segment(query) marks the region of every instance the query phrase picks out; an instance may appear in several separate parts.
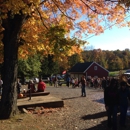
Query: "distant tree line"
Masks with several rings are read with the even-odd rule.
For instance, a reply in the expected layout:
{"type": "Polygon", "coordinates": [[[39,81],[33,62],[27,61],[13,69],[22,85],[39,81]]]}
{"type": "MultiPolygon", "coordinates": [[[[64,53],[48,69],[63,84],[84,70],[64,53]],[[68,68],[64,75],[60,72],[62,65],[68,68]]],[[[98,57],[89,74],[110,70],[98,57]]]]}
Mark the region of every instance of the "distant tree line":
{"type": "Polygon", "coordinates": [[[87,62],[92,61],[96,62],[102,66],[110,71],[122,70],[126,69],[130,69],[130,50],[128,49],[126,49],[122,51],[118,50],[112,51],[97,49],[93,49],[95,50],[91,50],[83,51],[82,54],[83,62],[87,62]]]}
{"type": "MultiPolygon", "coordinates": [[[[121,70],[130,69],[130,50],[128,49],[126,49],[122,51],[118,50],[114,51],[108,51],[99,49],[96,49],[92,50],[86,50],[81,53],[82,54],[77,54],[77,53],[67,58],[68,60],[66,61],[62,60],[63,64],[60,64],[56,61],[54,61],[54,55],[49,55],[45,57],[39,54],[32,56],[28,57],[28,59],[20,59],[18,62],[18,73],[19,77],[23,79],[23,81],[25,77],[31,78],[36,77],[41,78],[39,77],[43,77],[43,78],[51,75],[60,74],[65,70],[69,70],[72,66],[79,62],[89,62],[93,61],[96,62],[105,68],[110,71],[114,71],[121,70]],[[68,64],[65,64],[66,63],[68,64]]],[[[0,66],[1,71],[2,73],[2,63],[0,66]]]]}

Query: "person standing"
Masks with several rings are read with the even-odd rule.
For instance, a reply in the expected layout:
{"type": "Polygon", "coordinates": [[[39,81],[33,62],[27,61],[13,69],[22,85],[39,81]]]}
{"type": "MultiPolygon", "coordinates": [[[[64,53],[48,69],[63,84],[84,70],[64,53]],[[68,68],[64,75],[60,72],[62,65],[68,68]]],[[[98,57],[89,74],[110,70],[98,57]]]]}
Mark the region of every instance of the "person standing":
{"type": "Polygon", "coordinates": [[[58,87],[58,79],[56,75],[55,76],[53,82],[54,80],[54,87],[58,87]]]}
{"type": "Polygon", "coordinates": [[[66,81],[67,88],[68,86],[69,88],[71,81],[70,75],[68,75],[66,81]]]}
{"type": "Polygon", "coordinates": [[[27,93],[29,93],[29,100],[31,100],[31,96],[33,96],[30,94],[36,92],[35,84],[34,84],[33,80],[30,80],[28,84],[28,89],[27,93]]]}
{"type": "Polygon", "coordinates": [[[123,80],[120,84],[119,95],[119,99],[120,113],[120,126],[122,127],[126,127],[126,118],[128,106],[128,100],[130,100],[130,91],[128,87],[126,82],[124,81],[123,80]]]}
{"type": "Polygon", "coordinates": [[[107,81],[105,77],[103,77],[102,79],[101,86],[102,84],[102,88],[104,91],[107,86],[107,81]]]}
{"type": "Polygon", "coordinates": [[[86,80],[84,74],[81,78],[81,82],[80,80],[81,86],[81,95],[82,97],[86,97],[86,89],[85,91],[86,84],[86,80]]]}
{"type": "Polygon", "coordinates": [[[105,88],[104,93],[104,101],[107,114],[107,115],[108,120],[107,118],[108,125],[107,123],[108,127],[108,128],[112,128],[113,130],[117,130],[117,115],[119,103],[119,99],[118,88],[118,80],[113,78],[110,83],[108,87],[105,88]]]}

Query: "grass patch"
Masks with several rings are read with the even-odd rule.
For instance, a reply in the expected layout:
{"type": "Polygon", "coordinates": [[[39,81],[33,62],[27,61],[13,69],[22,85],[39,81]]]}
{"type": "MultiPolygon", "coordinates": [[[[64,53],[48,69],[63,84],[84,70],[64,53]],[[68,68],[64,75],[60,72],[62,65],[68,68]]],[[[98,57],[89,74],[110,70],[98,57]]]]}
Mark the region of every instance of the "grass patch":
{"type": "Polygon", "coordinates": [[[110,77],[114,77],[119,75],[121,71],[121,73],[123,73],[127,70],[120,70],[118,71],[110,71],[109,74],[110,77]]]}

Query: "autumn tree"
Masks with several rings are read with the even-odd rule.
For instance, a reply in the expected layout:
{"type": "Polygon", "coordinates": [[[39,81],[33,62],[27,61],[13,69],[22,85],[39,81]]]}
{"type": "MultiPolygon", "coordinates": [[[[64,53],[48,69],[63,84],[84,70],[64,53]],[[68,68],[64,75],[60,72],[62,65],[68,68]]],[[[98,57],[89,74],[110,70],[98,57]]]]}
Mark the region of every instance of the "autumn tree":
{"type": "Polygon", "coordinates": [[[18,62],[18,76],[22,81],[23,84],[25,82],[25,78],[27,77],[30,78],[39,77],[39,73],[42,71],[41,68],[41,59],[39,55],[37,54],[38,55],[30,56],[26,59],[19,59],[18,62]]]}
{"type": "Polygon", "coordinates": [[[83,62],[82,56],[78,54],[75,54],[70,57],[69,58],[68,65],[69,63],[68,68],[69,69],[77,63],[79,62],[83,62]]]}
{"type": "Polygon", "coordinates": [[[130,68],[130,51],[127,49],[125,49],[122,54],[123,55],[123,59],[124,69],[126,69],[130,68]]]}
{"type": "MultiPolygon", "coordinates": [[[[18,58],[18,54],[23,57],[26,57],[27,55],[36,53],[37,50],[43,50],[44,54],[53,53],[53,55],[56,48],[53,48],[54,45],[50,46],[49,38],[44,35],[49,28],[58,25],[62,25],[66,32],[66,38],[70,39],[67,34],[69,34],[71,30],[77,28],[73,36],[77,36],[81,38],[82,34],[88,35],[89,33],[93,33],[97,34],[103,32],[105,25],[111,22],[115,22],[119,23],[124,20],[125,14],[125,9],[123,5],[109,1],[97,0],[93,1],[93,0],[88,1],[84,0],[43,0],[0,0],[0,41],[1,39],[0,46],[0,50],[2,50],[4,57],[3,56],[4,66],[4,71],[3,82],[4,80],[3,91],[0,106],[0,118],[9,118],[17,113],[17,103],[16,82],[17,78],[18,58]],[[105,24],[101,23],[106,20],[105,24]],[[41,38],[38,37],[43,37],[41,38]]],[[[58,44],[53,41],[53,44],[58,44]]],[[[59,40],[56,38],[57,42],[59,40]]],[[[71,55],[71,51],[69,51],[71,55]]],[[[2,52],[0,55],[2,56],[2,52]]],[[[2,57],[1,60],[2,62],[2,57]]]]}
{"type": "Polygon", "coordinates": [[[49,53],[47,57],[42,57],[41,64],[42,64],[41,67],[42,73],[41,71],[40,76],[44,77],[49,76],[55,74],[57,74],[59,71],[60,66],[59,66],[58,62],[57,62],[53,60],[54,56],[55,55],[51,55],[49,53]]]}
{"type": "Polygon", "coordinates": [[[122,50],[124,51],[119,50],[111,51],[107,50],[103,50],[97,49],[98,53],[98,54],[96,55],[93,55],[93,50],[88,50],[88,51],[86,50],[82,52],[82,56],[83,62],[89,62],[94,61],[98,63],[102,66],[110,71],[121,70],[129,69],[130,67],[130,50],[128,49],[122,50]],[[98,58],[100,60],[97,60],[97,56],[97,55],[100,56],[100,58],[98,58]]]}

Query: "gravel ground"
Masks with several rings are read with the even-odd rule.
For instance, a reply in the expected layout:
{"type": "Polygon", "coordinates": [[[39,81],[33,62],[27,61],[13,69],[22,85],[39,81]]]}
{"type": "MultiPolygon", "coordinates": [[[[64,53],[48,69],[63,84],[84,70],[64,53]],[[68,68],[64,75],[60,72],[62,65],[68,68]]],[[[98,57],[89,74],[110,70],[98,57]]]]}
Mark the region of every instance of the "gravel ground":
{"type": "Polygon", "coordinates": [[[104,106],[103,101],[103,92],[102,90],[86,89],[87,95],[86,97],[81,97],[81,88],[71,88],[64,87],[60,88],[47,88],[48,91],[50,91],[51,95],[61,98],[64,100],[65,108],[61,110],[59,114],[63,115],[58,117],[61,121],[63,123],[62,128],[57,128],[60,130],[94,130],[98,129],[101,130],[101,128],[106,126],[106,118],[104,106]]]}
{"type": "MultiPolygon", "coordinates": [[[[86,88],[86,93],[87,93],[86,97],[81,97],[81,88],[74,88],[62,87],[64,86],[56,88],[52,87],[47,87],[45,91],[49,91],[52,96],[58,97],[63,99],[64,101],[64,107],[60,108],[55,108],[45,109],[44,107],[44,113],[42,114],[24,114],[19,118],[20,117],[14,119],[16,120],[8,121],[2,121],[0,122],[1,128],[0,130],[107,130],[107,118],[106,113],[103,102],[103,90],[98,89],[86,88]],[[6,123],[6,125],[3,124],[6,123]]],[[[130,130],[130,117],[129,115],[127,120],[128,124],[126,130],[130,130]]],[[[118,130],[120,130],[119,125],[118,126],[118,130]]]]}

